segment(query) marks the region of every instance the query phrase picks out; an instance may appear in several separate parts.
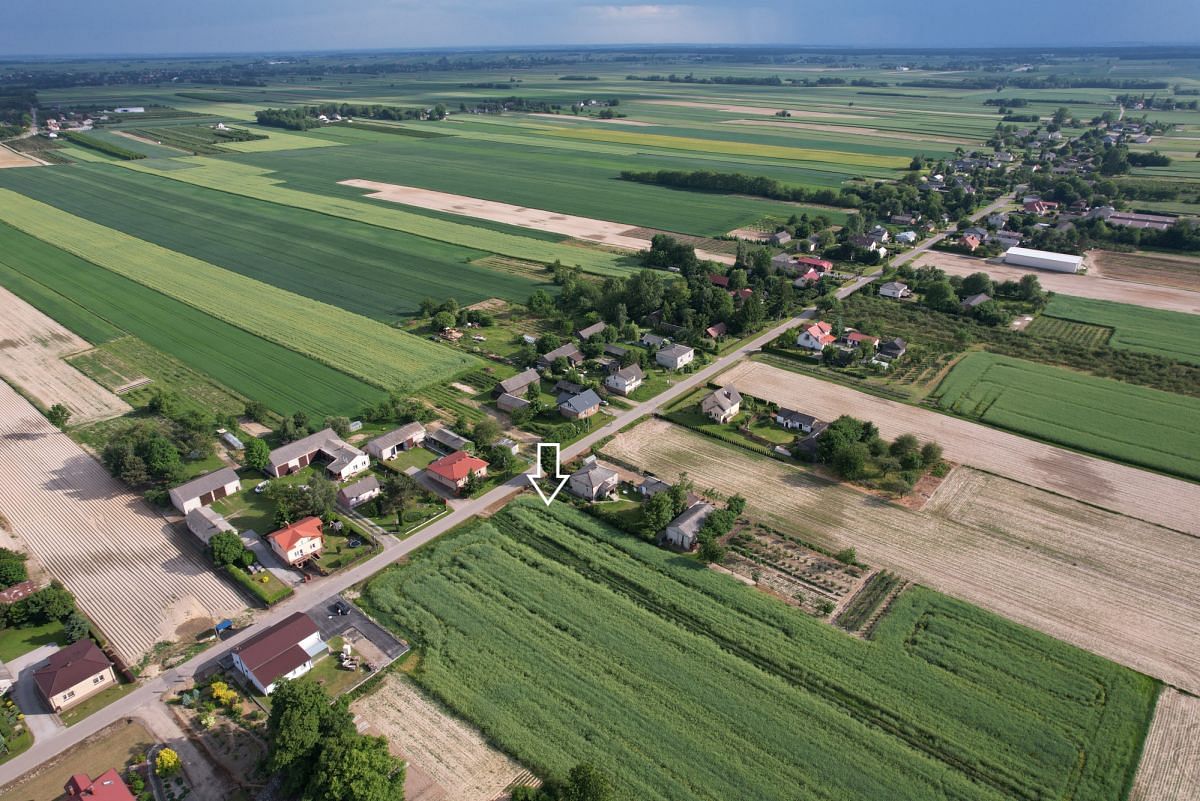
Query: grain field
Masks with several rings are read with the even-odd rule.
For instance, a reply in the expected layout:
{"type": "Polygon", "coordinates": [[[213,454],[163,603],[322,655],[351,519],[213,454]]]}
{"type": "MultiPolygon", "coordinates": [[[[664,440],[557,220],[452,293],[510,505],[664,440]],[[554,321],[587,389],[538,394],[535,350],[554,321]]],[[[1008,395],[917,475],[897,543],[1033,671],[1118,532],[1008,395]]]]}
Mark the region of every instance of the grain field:
{"type": "Polygon", "coordinates": [[[1138,521],[986,473],[958,467],[919,513],[792,466],[725,444],[656,418],[618,436],[603,449],[606,453],[673,481],[685,470],[698,487],[743,494],[750,514],[765,524],[830,549],[854,547],[864,562],[899,574],[1191,691],[1200,691],[1200,539],[1138,521]]]}
{"type": "Polygon", "coordinates": [[[885,439],[908,433],[939,442],[950,460],[1138,519],[1190,534],[1200,535],[1200,521],[1193,511],[1200,508],[1200,485],[1073,452],[955,417],[861,393],[845,387],[754,361],[742,362],[716,379],[722,385],[733,384],[740,391],[829,421],[844,413],[876,423],[885,439]]]}
{"type": "Polygon", "coordinates": [[[197,619],[208,622],[235,614],[246,606],[237,593],[217,576],[197,548],[115,479],[72,440],[49,424],[30,404],[6,384],[0,383],[0,462],[8,466],[0,476],[0,507],[9,521],[12,533],[76,596],[82,609],[95,621],[120,656],[132,665],[157,642],[177,639],[179,630],[197,619]]]}
{"type": "Polygon", "coordinates": [[[1128,801],[1200,801],[1200,698],[1166,686],[1160,694],[1151,727],[1144,745],[1142,757],[1128,801]]]}
{"type": "Polygon", "coordinates": [[[130,406],[110,391],[100,386],[62,359],[66,356],[89,349],[89,344],[57,322],[0,286],[0,370],[0,375],[46,407],[61,403],[71,410],[73,423],[89,422],[117,416],[130,411],[130,406]]]}

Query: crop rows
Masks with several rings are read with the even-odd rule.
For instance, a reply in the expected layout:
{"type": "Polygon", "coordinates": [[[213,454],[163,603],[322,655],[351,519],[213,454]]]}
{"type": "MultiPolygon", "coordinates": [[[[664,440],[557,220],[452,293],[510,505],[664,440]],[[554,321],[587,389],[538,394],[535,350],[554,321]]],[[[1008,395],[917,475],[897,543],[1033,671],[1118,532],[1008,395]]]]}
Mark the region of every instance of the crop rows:
{"type": "Polygon", "coordinates": [[[1200,400],[1054,367],[976,351],[959,361],[934,392],[942,406],[957,413],[1054,443],[1193,479],[1200,479],[1200,400]]]}
{"type": "Polygon", "coordinates": [[[306,298],[87,221],[7,190],[0,190],[0,218],[54,245],[259,336],[386,389],[419,386],[475,364],[475,359],[333,306],[306,298]]]}
{"type": "Polygon", "coordinates": [[[543,775],[559,776],[581,759],[593,761],[615,779],[619,797],[646,799],[961,799],[1120,799],[1132,772],[1152,708],[1155,683],[1137,674],[922,588],[902,595],[871,643],[853,639],[761,593],[626,536],[564,505],[547,509],[519,501],[487,521],[431,547],[410,565],[381,575],[363,594],[371,610],[415,640],[424,655],[416,680],[508,752],[543,775]],[[954,673],[960,653],[984,651],[978,672],[954,673]],[[935,639],[942,631],[964,634],[962,643],[935,639]]]}
{"type": "Polygon", "coordinates": [[[1043,314],[1035,319],[1025,330],[1029,336],[1052,340],[1061,343],[1086,347],[1095,347],[1107,344],[1113,333],[1111,328],[1079,322],[1043,314]]]}
{"type": "Polygon", "coordinates": [[[1043,319],[1047,316],[1094,326],[1103,326],[1116,329],[1109,343],[1113,347],[1158,354],[1185,362],[1200,364],[1200,316],[1133,305],[1057,294],[1046,308],[1043,319]]]}

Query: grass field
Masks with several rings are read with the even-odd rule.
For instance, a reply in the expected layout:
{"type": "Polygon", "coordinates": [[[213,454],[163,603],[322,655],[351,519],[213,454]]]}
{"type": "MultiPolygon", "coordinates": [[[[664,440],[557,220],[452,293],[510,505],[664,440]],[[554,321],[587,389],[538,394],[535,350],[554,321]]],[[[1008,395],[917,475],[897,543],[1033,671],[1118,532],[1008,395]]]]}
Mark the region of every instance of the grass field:
{"type": "Polygon", "coordinates": [[[1153,353],[1182,361],[1200,364],[1200,316],[1182,313],[1151,309],[1139,306],[1056,294],[1044,311],[1045,316],[1096,326],[1102,326],[1114,329],[1114,334],[1109,342],[1114,347],[1153,353]]]}
{"type": "Polygon", "coordinates": [[[648,799],[931,799],[1124,799],[1158,690],[1151,679],[922,588],[902,595],[870,642],[860,641],[694,562],[627,537],[570,508],[517,502],[489,520],[425,549],[410,565],[378,576],[363,593],[369,609],[405,633],[424,651],[416,680],[509,753],[542,775],[561,776],[580,759],[594,762],[617,783],[617,797],[648,799]]]}
{"type": "Polygon", "coordinates": [[[1045,441],[1200,481],[1200,400],[989,353],[972,352],[957,363],[934,392],[942,408],[1045,441]]]}
{"type": "MultiPolygon", "coordinates": [[[[262,401],[281,415],[303,410],[318,418],[332,414],[356,414],[365,405],[376,402],[383,392],[303,355],[266,340],[5,225],[0,225],[0,283],[35,307],[72,328],[77,320],[102,321],[108,334],[119,328],[244,396],[262,401]]],[[[160,377],[152,360],[142,368],[152,377],[160,377]]]]}
{"type": "Polygon", "coordinates": [[[424,385],[442,375],[458,372],[477,363],[473,357],[420,339],[333,306],[308,299],[91,222],[5,189],[0,191],[0,219],[43,240],[264,338],[385,389],[424,385]]]}
{"type": "Polygon", "coordinates": [[[1096,347],[1108,344],[1114,332],[1111,327],[1089,324],[1052,316],[1047,313],[1037,316],[1024,330],[1028,336],[1086,347],[1096,347]]]}
{"type": "Polygon", "coordinates": [[[391,321],[413,314],[424,296],[442,300],[453,296],[464,306],[492,296],[522,302],[536,289],[549,284],[510,273],[502,273],[471,263],[485,253],[391,230],[300,209],[233,195],[110,166],[89,165],[45,172],[41,180],[30,181],[0,176],[0,184],[88,220],[304,296],[380,320],[391,321]],[[336,270],[337,280],[330,280],[330,270],[336,270]]]}

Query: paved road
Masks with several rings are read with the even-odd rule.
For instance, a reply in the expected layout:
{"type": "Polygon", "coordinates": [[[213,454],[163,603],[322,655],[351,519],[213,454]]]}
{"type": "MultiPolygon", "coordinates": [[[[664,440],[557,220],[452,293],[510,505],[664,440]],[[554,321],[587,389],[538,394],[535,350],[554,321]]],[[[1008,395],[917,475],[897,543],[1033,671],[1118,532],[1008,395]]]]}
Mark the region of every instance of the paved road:
{"type": "MultiPolygon", "coordinates": [[[[6,784],[33,767],[76,745],[112,723],[131,714],[145,704],[157,702],[167,690],[193,676],[201,667],[215,662],[258,632],[297,611],[307,611],[310,607],[359,583],[471,518],[501,503],[530,487],[523,473],[477,498],[462,502],[449,514],[362,564],[334,576],[297,587],[293,597],[257,617],[255,625],[223,641],[185,663],[146,683],[126,697],[53,736],[38,740],[22,758],[0,765],[0,785],[6,784]]],[[[814,309],[808,309],[798,316],[771,329],[696,372],[683,377],[663,393],[615,416],[612,421],[563,450],[561,457],[565,460],[583,454],[594,444],[640,418],[651,414],[719,374],[746,356],[815,315],[814,309]]],[[[892,265],[900,265],[924,252],[947,235],[944,231],[892,260],[892,265]]],[[[846,297],[880,277],[880,270],[859,279],[836,292],[839,298],[846,297]]],[[[978,220],[1012,200],[1009,194],[973,215],[978,220]]]]}

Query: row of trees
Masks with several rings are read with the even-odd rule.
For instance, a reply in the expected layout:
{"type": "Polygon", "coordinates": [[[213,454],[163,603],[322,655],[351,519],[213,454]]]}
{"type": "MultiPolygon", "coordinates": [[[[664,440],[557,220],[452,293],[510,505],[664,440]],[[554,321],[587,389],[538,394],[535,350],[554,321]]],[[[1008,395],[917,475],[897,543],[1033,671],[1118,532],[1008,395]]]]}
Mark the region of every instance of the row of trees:
{"type": "Polygon", "coordinates": [[[942,447],[933,441],[922,444],[913,434],[902,434],[890,443],[882,439],[874,423],[844,415],[831,422],[818,441],[816,455],[817,461],[830,465],[839,476],[850,481],[859,481],[871,476],[875,477],[874,485],[880,489],[902,495],[909,491],[924,471],[936,468],[942,461],[942,447]]]}

